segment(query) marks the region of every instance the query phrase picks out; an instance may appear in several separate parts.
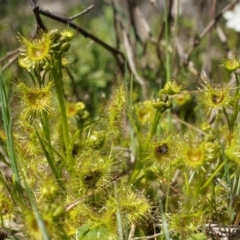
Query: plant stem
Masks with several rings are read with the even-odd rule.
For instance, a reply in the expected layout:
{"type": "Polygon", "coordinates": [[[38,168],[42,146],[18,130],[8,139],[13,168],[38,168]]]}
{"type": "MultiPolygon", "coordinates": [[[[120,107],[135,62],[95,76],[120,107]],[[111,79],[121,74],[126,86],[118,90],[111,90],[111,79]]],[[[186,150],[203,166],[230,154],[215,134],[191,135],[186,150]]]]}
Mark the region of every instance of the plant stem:
{"type": "Polygon", "coordinates": [[[237,122],[237,118],[239,111],[239,82],[240,84],[239,79],[239,77],[237,73],[235,73],[236,81],[236,88],[237,86],[234,98],[234,112],[232,125],[233,123],[233,126],[236,121],[237,123],[236,125],[238,128],[238,136],[240,133],[240,126],[239,122],[237,122]]]}
{"type": "Polygon", "coordinates": [[[73,166],[73,158],[71,153],[70,144],[69,128],[67,118],[66,112],[64,95],[63,91],[62,78],[61,64],[59,59],[59,61],[55,61],[53,64],[52,73],[54,81],[60,110],[61,116],[63,133],[65,149],[66,151],[67,163],[70,168],[70,170],[73,166]]]}
{"type": "Polygon", "coordinates": [[[19,170],[18,163],[17,161],[15,152],[13,135],[12,128],[12,124],[8,102],[9,102],[7,97],[5,84],[4,81],[1,68],[0,69],[0,93],[1,107],[3,120],[4,128],[6,133],[6,137],[8,150],[9,158],[10,160],[13,173],[13,182],[17,191],[21,194],[23,193],[22,185],[21,184],[19,170]]]}
{"type": "MultiPolygon", "coordinates": [[[[48,142],[48,145],[51,145],[51,138],[50,133],[49,122],[47,112],[43,112],[43,114],[41,120],[43,128],[43,131],[46,142],[48,142]]],[[[51,157],[53,160],[52,150],[50,147],[48,150],[51,157]]]]}
{"type": "Polygon", "coordinates": [[[231,124],[229,117],[228,116],[228,114],[226,110],[224,106],[223,108],[223,112],[226,118],[228,125],[228,127],[231,131],[233,127],[233,124],[234,120],[231,124]]]}
{"type": "Polygon", "coordinates": [[[151,139],[154,135],[156,132],[159,121],[161,116],[161,113],[158,109],[155,114],[153,123],[151,124],[151,128],[149,134],[149,139],[151,139]]]}
{"type": "Polygon", "coordinates": [[[117,203],[117,209],[116,213],[117,217],[117,223],[118,227],[119,239],[122,240],[123,240],[123,232],[122,219],[120,210],[119,201],[118,193],[117,188],[116,182],[114,182],[114,193],[115,199],[117,203]]]}
{"type": "Polygon", "coordinates": [[[201,188],[200,190],[202,191],[205,190],[206,186],[207,188],[211,182],[221,169],[223,168],[227,161],[227,158],[225,161],[221,163],[213,173],[208,179],[205,183],[201,188]]]}
{"type": "Polygon", "coordinates": [[[165,33],[166,49],[166,80],[167,82],[170,81],[171,77],[170,63],[170,59],[169,44],[170,46],[169,37],[169,31],[168,16],[168,12],[167,1],[165,0],[164,3],[165,9],[164,13],[165,11],[165,33]]]}

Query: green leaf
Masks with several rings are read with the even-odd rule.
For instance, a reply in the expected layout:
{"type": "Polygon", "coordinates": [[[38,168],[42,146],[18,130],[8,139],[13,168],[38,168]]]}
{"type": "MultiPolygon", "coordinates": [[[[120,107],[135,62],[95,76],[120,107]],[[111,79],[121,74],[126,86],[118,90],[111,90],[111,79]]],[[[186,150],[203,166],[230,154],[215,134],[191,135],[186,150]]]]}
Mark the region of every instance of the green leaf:
{"type": "Polygon", "coordinates": [[[78,230],[76,234],[76,240],[88,240],[107,239],[114,239],[110,237],[112,235],[108,230],[107,228],[101,225],[99,226],[94,226],[90,224],[83,224],[78,230]]]}
{"type": "Polygon", "coordinates": [[[207,236],[203,233],[197,233],[195,234],[194,234],[189,238],[186,240],[207,240],[207,236]]]}

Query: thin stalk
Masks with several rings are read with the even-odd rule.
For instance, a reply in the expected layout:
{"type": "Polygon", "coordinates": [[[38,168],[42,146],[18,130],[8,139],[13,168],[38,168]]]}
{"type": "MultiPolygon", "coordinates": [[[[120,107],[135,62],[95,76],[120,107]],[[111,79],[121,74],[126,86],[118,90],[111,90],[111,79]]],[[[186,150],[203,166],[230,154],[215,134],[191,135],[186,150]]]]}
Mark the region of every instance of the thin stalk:
{"type": "Polygon", "coordinates": [[[161,214],[162,220],[162,227],[163,235],[161,237],[162,240],[164,236],[164,240],[170,240],[170,238],[168,226],[166,215],[163,209],[163,204],[161,200],[161,198],[159,198],[159,206],[161,214]]]}
{"type": "Polygon", "coordinates": [[[65,188],[60,179],[59,174],[57,170],[57,169],[54,164],[54,160],[52,156],[50,155],[45,146],[44,143],[40,137],[38,132],[37,131],[36,129],[36,133],[41,146],[45,156],[48,162],[49,166],[51,169],[57,182],[62,190],[65,190],[65,188]]]}
{"type": "Polygon", "coordinates": [[[70,146],[69,148],[70,142],[69,129],[66,112],[64,95],[63,90],[62,79],[62,75],[61,66],[59,61],[55,61],[53,65],[52,72],[53,77],[59,105],[61,116],[63,133],[64,143],[66,151],[67,163],[70,168],[70,170],[73,166],[73,158],[72,156],[70,146]]]}
{"type": "MultiPolygon", "coordinates": [[[[169,32],[169,26],[168,19],[169,21],[168,14],[168,8],[167,3],[170,1],[164,0],[165,13],[164,18],[165,16],[165,32],[166,50],[166,80],[167,82],[171,80],[172,74],[171,61],[172,55],[169,50],[170,43],[169,32]]],[[[168,126],[168,130],[170,129],[172,120],[171,114],[171,110],[170,108],[167,112],[168,126]]]]}
{"type": "Polygon", "coordinates": [[[170,61],[169,44],[169,36],[168,15],[167,0],[164,0],[165,13],[164,18],[165,16],[165,36],[166,46],[167,44],[166,49],[166,80],[169,81],[170,81],[171,77],[170,61]]]}
{"type": "Polygon", "coordinates": [[[155,112],[155,114],[153,122],[151,125],[151,128],[149,134],[149,139],[151,139],[154,135],[156,132],[159,121],[161,116],[161,112],[159,110],[155,112]]]}
{"type": "Polygon", "coordinates": [[[239,175],[240,171],[239,173],[239,167],[237,170],[234,178],[236,178],[237,184],[236,189],[235,193],[236,191],[235,195],[236,193],[236,196],[239,196],[240,190],[240,173],[239,175]]]}
{"type": "MultiPolygon", "coordinates": [[[[47,112],[44,111],[43,114],[41,121],[43,126],[43,130],[46,141],[48,144],[48,146],[51,146],[51,139],[49,126],[49,122],[47,112]]],[[[50,159],[53,159],[53,155],[52,150],[50,147],[48,149],[50,157],[52,158],[50,159]]]]}
{"type": "Polygon", "coordinates": [[[117,217],[117,221],[119,236],[119,240],[123,240],[123,232],[122,219],[120,210],[119,201],[117,190],[117,186],[115,181],[114,183],[114,193],[115,199],[117,203],[117,211],[116,213],[117,217]]]}
{"type": "MultiPolygon", "coordinates": [[[[234,113],[233,117],[232,126],[236,125],[234,124],[237,120],[237,118],[239,111],[239,85],[240,84],[239,77],[237,73],[235,73],[236,81],[236,90],[234,98],[235,102],[234,100],[234,113]]],[[[240,136],[240,124],[238,121],[237,124],[236,124],[238,128],[238,136],[240,136]]]]}
{"type": "Polygon", "coordinates": [[[239,85],[240,83],[238,74],[235,72],[236,82],[236,91],[235,95],[237,96],[239,93],[239,85]]]}
{"type": "Polygon", "coordinates": [[[42,79],[38,72],[36,71],[38,70],[34,70],[35,75],[37,80],[37,82],[40,87],[42,86],[42,79]]]}
{"type": "Polygon", "coordinates": [[[0,181],[1,185],[5,187],[8,191],[11,196],[12,199],[14,203],[16,203],[15,200],[16,198],[17,200],[17,197],[14,191],[11,191],[13,190],[9,187],[8,182],[3,175],[1,171],[0,172],[0,181]]]}
{"type": "Polygon", "coordinates": [[[201,188],[200,190],[203,191],[207,186],[208,188],[208,186],[212,181],[214,178],[222,168],[223,168],[227,161],[227,158],[223,163],[222,161],[222,165],[221,163],[218,167],[208,179],[205,183],[201,188]]]}
{"type": "Polygon", "coordinates": [[[31,72],[28,72],[29,75],[32,81],[34,86],[36,86],[36,82],[34,77],[33,76],[31,72]]]}
{"type": "Polygon", "coordinates": [[[7,142],[9,158],[10,160],[13,173],[13,179],[14,185],[19,193],[23,192],[20,180],[18,165],[15,152],[14,145],[12,129],[12,124],[11,120],[10,113],[6,91],[6,90],[3,77],[1,67],[0,70],[0,93],[1,107],[3,119],[4,127],[4,129],[6,133],[7,142]]]}
{"type": "MultiPolygon", "coordinates": [[[[237,99],[239,95],[239,85],[240,81],[239,83],[239,77],[237,73],[235,73],[236,81],[236,85],[235,98],[237,99]]],[[[234,108],[234,112],[237,116],[238,110],[238,106],[239,108],[238,103],[238,101],[235,101],[234,108]]]]}
{"type": "Polygon", "coordinates": [[[231,124],[230,118],[229,120],[228,114],[224,106],[223,108],[223,112],[226,118],[228,125],[228,127],[231,131],[232,129],[233,125],[233,121],[231,124]]]}
{"type": "MultiPolygon", "coordinates": [[[[167,183],[167,186],[166,195],[165,210],[166,214],[168,212],[169,202],[170,190],[170,186],[171,184],[170,173],[167,180],[168,185],[167,183]]],[[[169,172],[171,173],[172,170],[171,167],[170,165],[169,172]]]]}
{"type": "MultiPolygon", "coordinates": [[[[133,118],[133,77],[131,74],[130,83],[130,88],[128,100],[128,114],[132,120],[133,118]]],[[[130,120],[129,122],[130,126],[130,131],[131,147],[132,151],[135,153],[136,146],[135,145],[134,126],[133,128],[132,123],[134,122],[130,120]]],[[[126,83],[126,88],[127,86],[127,81],[126,83]]]]}
{"type": "Polygon", "coordinates": [[[175,17],[174,18],[174,27],[173,36],[172,43],[173,41],[172,45],[174,50],[172,58],[172,61],[176,60],[175,59],[176,52],[176,48],[174,47],[176,43],[176,37],[178,32],[177,29],[179,17],[180,3],[179,1],[176,1],[177,7],[177,13],[175,17]]]}
{"type": "Polygon", "coordinates": [[[32,209],[32,211],[36,220],[37,224],[42,235],[42,239],[45,240],[50,240],[47,230],[47,229],[39,211],[36,204],[33,194],[29,188],[25,180],[25,186],[26,192],[28,196],[32,209]]]}

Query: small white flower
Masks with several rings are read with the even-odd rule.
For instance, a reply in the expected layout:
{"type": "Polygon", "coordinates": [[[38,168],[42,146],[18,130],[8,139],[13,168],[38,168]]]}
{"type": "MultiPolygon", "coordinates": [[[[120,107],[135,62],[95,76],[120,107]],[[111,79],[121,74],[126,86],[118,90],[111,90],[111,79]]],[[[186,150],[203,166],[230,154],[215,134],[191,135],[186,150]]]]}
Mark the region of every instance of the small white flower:
{"type": "Polygon", "coordinates": [[[240,32],[240,4],[236,4],[234,9],[231,11],[226,11],[223,15],[223,17],[227,20],[226,27],[232,29],[233,29],[238,32],[240,32]]]}

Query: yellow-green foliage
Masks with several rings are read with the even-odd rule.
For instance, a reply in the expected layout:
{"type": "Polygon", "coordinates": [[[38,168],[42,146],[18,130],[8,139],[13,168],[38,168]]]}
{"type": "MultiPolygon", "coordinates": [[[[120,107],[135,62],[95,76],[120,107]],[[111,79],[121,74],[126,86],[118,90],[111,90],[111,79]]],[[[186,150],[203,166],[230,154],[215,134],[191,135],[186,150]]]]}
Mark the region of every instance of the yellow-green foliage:
{"type": "MultiPolygon", "coordinates": [[[[173,19],[164,26],[159,35],[149,33],[147,24],[144,20],[144,15],[133,16],[132,25],[126,24],[126,16],[121,6],[114,1],[103,11],[107,21],[100,17],[86,24],[97,36],[85,33],[92,41],[80,39],[70,31],[54,29],[47,31],[38,28],[33,37],[28,39],[19,33],[18,38],[21,46],[17,52],[18,56],[19,77],[14,81],[0,75],[0,96],[1,116],[0,139],[0,161],[8,171],[0,171],[0,231],[7,232],[9,239],[17,237],[32,240],[69,239],[86,240],[90,239],[115,240],[149,238],[174,239],[178,240],[193,239],[200,231],[205,237],[210,235],[205,226],[213,222],[227,227],[239,224],[240,163],[239,80],[239,59],[235,56],[225,58],[220,62],[218,79],[210,80],[203,71],[199,76],[200,82],[196,85],[202,59],[211,56],[204,52],[203,45],[197,46],[204,40],[205,32],[193,41],[194,45],[185,53],[185,39],[192,30],[190,21],[175,32],[178,18],[172,13],[173,19]],[[140,42],[140,35],[146,33],[146,42],[140,42]],[[98,40],[97,32],[101,38],[108,34],[105,40],[98,40]],[[109,55],[101,53],[108,49],[109,55]],[[114,28],[110,25],[110,21],[114,22],[114,28]],[[69,49],[73,55],[68,57],[69,49]]],[[[217,52],[218,45],[214,45],[210,52],[217,52]]],[[[72,25],[73,21],[69,18],[67,24],[72,25]]],[[[180,17],[181,24],[186,21],[180,17]]],[[[141,9],[135,8],[138,14],[141,9]]],[[[6,60],[1,58],[0,63],[6,60]]]]}

